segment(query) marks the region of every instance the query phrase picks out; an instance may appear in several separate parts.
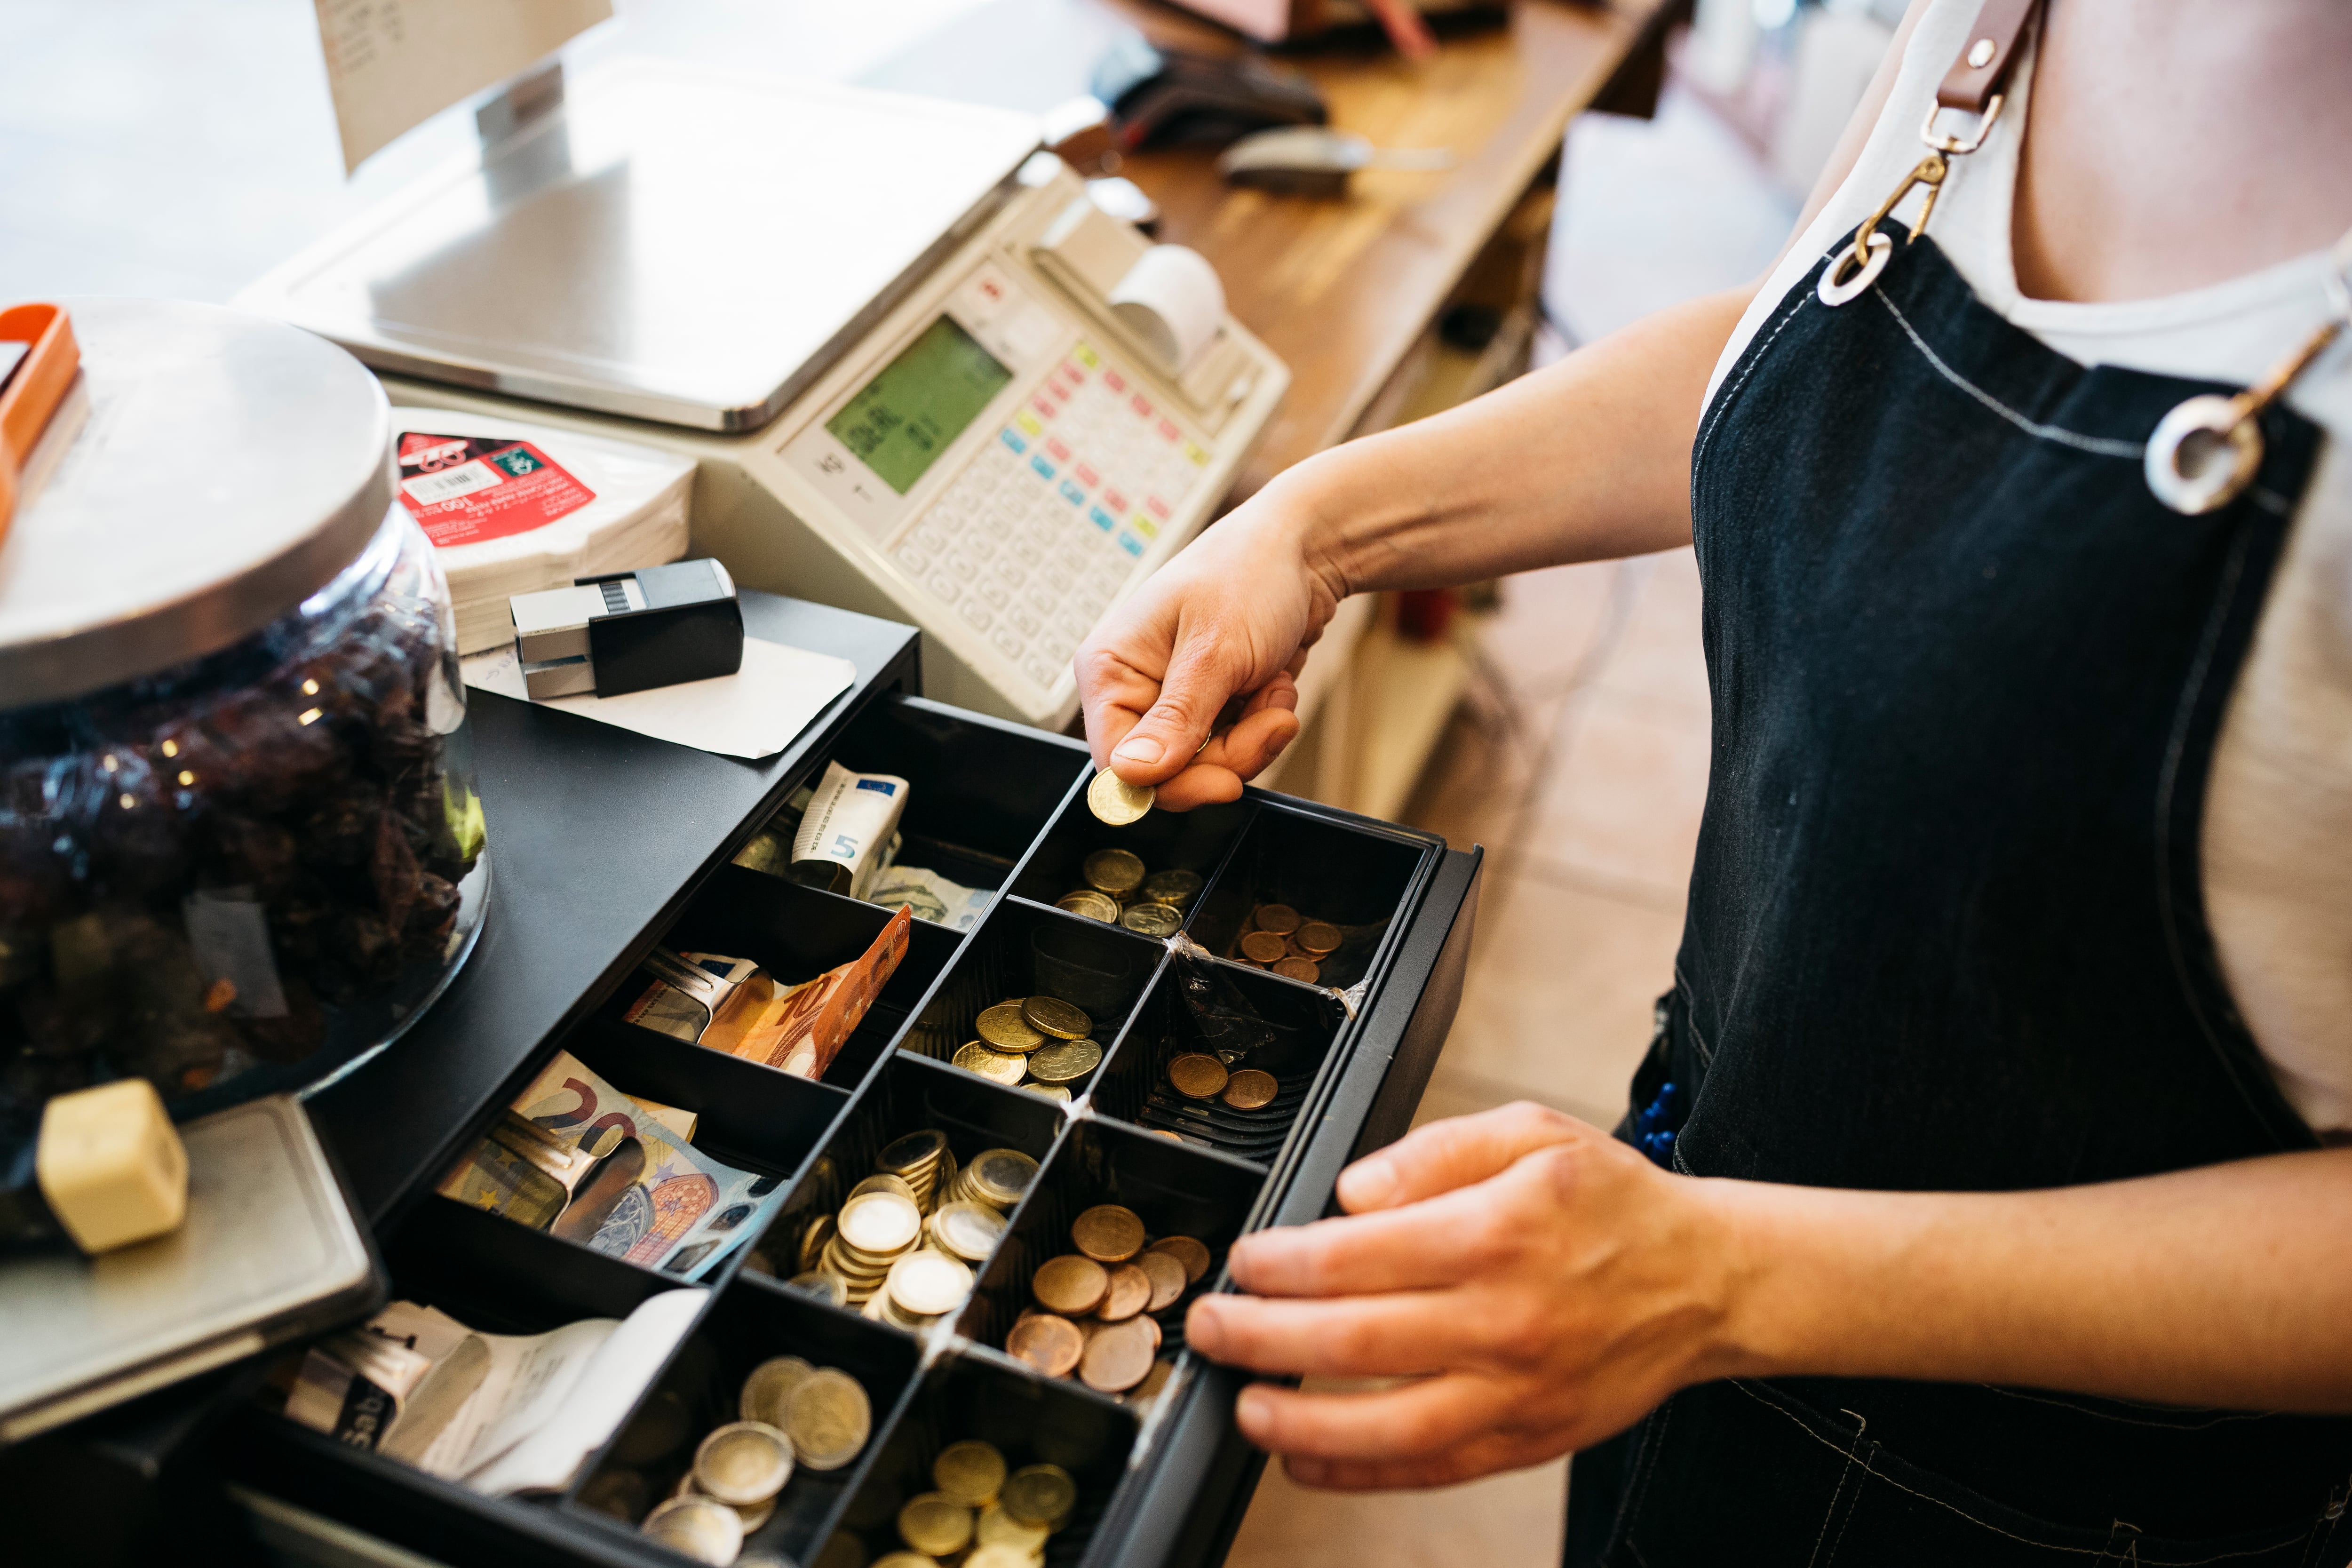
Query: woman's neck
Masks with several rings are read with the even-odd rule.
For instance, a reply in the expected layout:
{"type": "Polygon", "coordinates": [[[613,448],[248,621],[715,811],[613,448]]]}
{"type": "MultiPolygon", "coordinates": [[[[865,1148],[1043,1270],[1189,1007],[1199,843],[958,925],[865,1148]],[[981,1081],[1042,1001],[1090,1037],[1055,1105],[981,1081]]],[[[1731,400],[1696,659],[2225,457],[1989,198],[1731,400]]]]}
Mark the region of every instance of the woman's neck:
{"type": "Polygon", "coordinates": [[[2035,66],[2011,226],[2017,285],[2028,298],[2091,301],[2154,298],[2211,284],[2326,247],[2352,225],[2352,0],[2050,0],[2035,66]]]}

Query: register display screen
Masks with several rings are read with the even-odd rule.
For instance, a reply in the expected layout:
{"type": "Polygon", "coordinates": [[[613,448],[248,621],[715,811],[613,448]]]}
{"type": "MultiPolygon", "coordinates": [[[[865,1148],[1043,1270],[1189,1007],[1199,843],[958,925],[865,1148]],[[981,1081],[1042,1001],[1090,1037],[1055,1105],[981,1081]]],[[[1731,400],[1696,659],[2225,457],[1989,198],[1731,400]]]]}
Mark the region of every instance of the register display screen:
{"type": "Polygon", "coordinates": [[[903,496],[1011,379],[1013,374],[953,320],[942,315],[850,399],[825,427],[895,491],[903,496]]]}

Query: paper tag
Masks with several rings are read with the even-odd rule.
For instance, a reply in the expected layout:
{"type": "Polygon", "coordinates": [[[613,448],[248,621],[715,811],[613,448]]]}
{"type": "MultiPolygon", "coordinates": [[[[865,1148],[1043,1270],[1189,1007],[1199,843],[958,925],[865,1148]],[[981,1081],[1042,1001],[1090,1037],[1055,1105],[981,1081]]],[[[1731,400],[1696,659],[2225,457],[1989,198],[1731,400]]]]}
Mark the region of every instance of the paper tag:
{"type": "Polygon", "coordinates": [[[398,444],[401,500],[436,546],[449,547],[504,537],[542,527],[581,509],[595,499],[593,492],[529,441],[403,432],[398,444]]]}

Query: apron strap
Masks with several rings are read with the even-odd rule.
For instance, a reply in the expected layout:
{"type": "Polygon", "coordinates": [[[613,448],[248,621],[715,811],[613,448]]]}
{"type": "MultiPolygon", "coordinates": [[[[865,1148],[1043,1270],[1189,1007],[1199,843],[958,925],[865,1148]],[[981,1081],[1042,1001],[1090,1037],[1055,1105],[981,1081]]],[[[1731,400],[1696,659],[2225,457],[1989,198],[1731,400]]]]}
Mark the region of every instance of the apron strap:
{"type": "Polygon", "coordinates": [[[1989,102],[2003,89],[2038,0],[1985,0],[1962,47],[1937,89],[1937,102],[1941,107],[1983,114],[1989,102]]]}

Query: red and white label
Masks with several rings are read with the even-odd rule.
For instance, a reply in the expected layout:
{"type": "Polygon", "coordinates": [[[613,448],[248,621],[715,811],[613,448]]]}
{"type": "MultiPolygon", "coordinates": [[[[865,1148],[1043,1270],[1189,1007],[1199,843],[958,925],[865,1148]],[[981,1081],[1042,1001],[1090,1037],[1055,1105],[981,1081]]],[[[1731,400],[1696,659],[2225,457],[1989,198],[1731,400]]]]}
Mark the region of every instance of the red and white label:
{"type": "Polygon", "coordinates": [[[508,536],[545,526],[593,501],[593,492],[530,442],[403,432],[398,446],[401,497],[436,547],[449,547],[508,536]]]}

